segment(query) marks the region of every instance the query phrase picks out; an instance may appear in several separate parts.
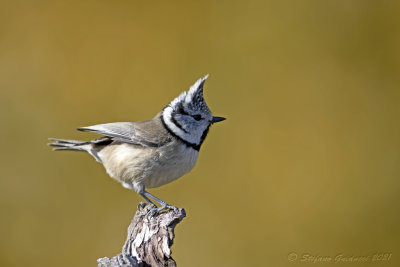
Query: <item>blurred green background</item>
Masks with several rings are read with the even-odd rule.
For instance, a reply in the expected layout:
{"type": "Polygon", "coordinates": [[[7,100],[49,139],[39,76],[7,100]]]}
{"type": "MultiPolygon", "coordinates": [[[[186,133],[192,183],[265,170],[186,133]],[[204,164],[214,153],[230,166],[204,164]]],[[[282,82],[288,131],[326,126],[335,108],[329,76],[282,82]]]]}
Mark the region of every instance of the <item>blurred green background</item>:
{"type": "MultiPolygon", "coordinates": [[[[0,266],[96,266],[96,258],[119,254],[126,237],[127,228],[141,198],[109,178],[102,167],[87,154],[67,152],[54,153],[46,145],[48,137],[88,139],[96,136],[75,131],[77,127],[116,121],[135,121],[148,119],[200,77],[210,72],[205,88],[205,96],[213,114],[229,118],[225,122],[213,127],[201,151],[198,163],[191,173],[171,184],[150,191],[162,199],[187,210],[188,217],[177,227],[173,255],[180,266],[311,266],[310,262],[301,261],[304,254],[334,257],[339,254],[371,257],[367,263],[343,263],[344,266],[400,266],[400,137],[400,1],[150,1],[99,1],[2,1],[0,12],[0,160],[1,168],[0,191],[0,266]],[[388,262],[371,262],[375,253],[393,253],[388,262]]],[[[317,262],[313,266],[330,264],[317,262]]]]}

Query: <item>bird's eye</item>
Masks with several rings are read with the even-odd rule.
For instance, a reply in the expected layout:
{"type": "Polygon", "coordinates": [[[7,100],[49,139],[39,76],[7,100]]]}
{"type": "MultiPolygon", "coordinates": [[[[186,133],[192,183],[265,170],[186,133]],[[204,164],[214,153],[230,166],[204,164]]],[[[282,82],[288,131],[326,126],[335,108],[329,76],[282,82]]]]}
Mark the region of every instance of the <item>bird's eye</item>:
{"type": "Polygon", "coordinates": [[[194,117],[193,118],[197,121],[201,120],[202,119],[201,115],[197,114],[192,116],[194,117]]]}

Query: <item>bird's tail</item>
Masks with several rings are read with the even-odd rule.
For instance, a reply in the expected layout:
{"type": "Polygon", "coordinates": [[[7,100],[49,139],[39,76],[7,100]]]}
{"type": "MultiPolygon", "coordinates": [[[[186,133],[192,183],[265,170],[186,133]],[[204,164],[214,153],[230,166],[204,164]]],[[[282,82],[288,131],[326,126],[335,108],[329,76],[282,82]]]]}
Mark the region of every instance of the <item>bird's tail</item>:
{"type": "Polygon", "coordinates": [[[54,151],[61,150],[83,151],[87,152],[91,147],[91,143],[86,141],[68,140],[52,138],[49,138],[50,141],[54,141],[52,143],[48,143],[49,146],[52,146],[54,151]]]}
{"type": "Polygon", "coordinates": [[[95,158],[98,162],[102,163],[102,160],[98,152],[103,148],[114,141],[111,138],[107,137],[102,137],[100,138],[88,141],[66,140],[63,139],[49,138],[50,141],[54,141],[52,143],[48,143],[49,146],[52,146],[54,151],[62,150],[66,150],[77,151],[87,152],[95,158]]]}

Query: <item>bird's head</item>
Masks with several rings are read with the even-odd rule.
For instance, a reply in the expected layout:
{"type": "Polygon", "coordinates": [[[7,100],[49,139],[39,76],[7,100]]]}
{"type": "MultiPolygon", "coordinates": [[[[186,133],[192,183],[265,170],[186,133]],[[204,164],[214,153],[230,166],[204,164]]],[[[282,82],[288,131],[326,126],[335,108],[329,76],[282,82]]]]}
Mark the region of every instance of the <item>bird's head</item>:
{"type": "Polygon", "coordinates": [[[167,129],[180,139],[196,148],[200,146],[206,137],[211,124],[225,120],[223,117],[214,117],[206,104],[203,94],[203,88],[205,81],[208,77],[208,74],[205,77],[198,80],[192,85],[188,91],[182,93],[165,107],[162,113],[162,118],[167,129]]]}

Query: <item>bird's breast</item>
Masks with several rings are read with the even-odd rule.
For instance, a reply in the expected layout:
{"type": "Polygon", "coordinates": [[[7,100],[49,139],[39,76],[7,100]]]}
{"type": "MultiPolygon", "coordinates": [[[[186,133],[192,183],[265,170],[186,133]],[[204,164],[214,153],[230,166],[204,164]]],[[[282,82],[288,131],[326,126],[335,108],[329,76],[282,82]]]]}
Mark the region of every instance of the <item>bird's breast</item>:
{"type": "Polygon", "coordinates": [[[158,187],[171,182],[177,179],[192,170],[195,165],[197,161],[198,155],[198,151],[188,147],[180,142],[176,142],[168,146],[165,146],[157,150],[157,155],[152,159],[154,164],[151,164],[150,168],[148,173],[143,180],[143,184],[148,188],[158,187]]]}
{"type": "Polygon", "coordinates": [[[199,152],[191,148],[178,141],[174,141],[164,146],[157,148],[152,148],[137,146],[125,143],[107,146],[99,153],[103,162],[105,168],[111,177],[121,182],[125,182],[134,184],[137,183],[143,184],[146,188],[158,187],[171,182],[177,179],[191,170],[196,164],[199,152]]]}

